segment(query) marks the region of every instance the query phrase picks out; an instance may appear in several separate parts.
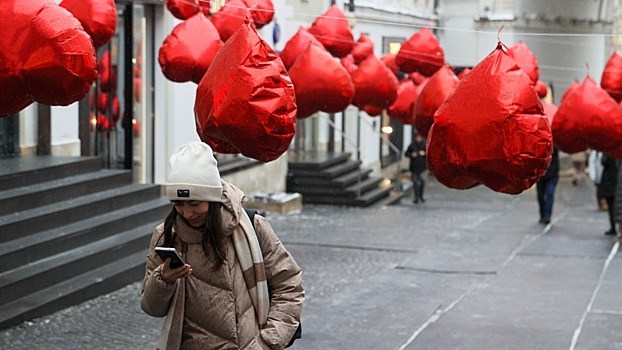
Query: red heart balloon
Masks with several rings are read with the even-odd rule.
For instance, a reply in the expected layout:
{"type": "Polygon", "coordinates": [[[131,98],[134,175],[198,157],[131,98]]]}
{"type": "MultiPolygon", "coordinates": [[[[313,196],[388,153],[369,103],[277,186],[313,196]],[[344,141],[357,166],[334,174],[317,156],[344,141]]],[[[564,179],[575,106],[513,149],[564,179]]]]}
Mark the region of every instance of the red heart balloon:
{"type": "Polygon", "coordinates": [[[354,61],[357,65],[359,64],[369,56],[374,54],[374,45],[370,37],[365,34],[361,34],[357,42],[354,46],[352,50],[352,54],[354,61]]]}
{"type": "Polygon", "coordinates": [[[607,62],[602,74],[601,81],[601,87],[613,98],[618,102],[618,103],[622,101],[622,55],[616,51],[610,57],[607,62]]]}
{"type": "Polygon", "coordinates": [[[370,55],[364,60],[352,74],[352,81],[354,85],[354,96],[352,102],[355,106],[360,107],[366,105],[372,105],[383,109],[389,107],[396,100],[399,83],[394,73],[374,55],[370,55]]]}
{"type": "Polygon", "coordinates": [[[434,115],[443,102],[452,94],[458,84],[459,80],[453,71],[449,66],[445,65],[440,69],[429,79],[416,100],[414,110],[414,124],[418,132],[426,138],[431,127],[434,122],[434,115]]]}
{"type": "Polygon", "coordinates": [[[34,101],[49,105],[68,105],[80,100],[86,96],[97,76],[97,63],[92,38],[83,30],[79,21],[65,9],[48,0],[31,0],[27,1],[3,0],[0,4],[0,20],[4,31],[0,38],[0,63],[0,116],[16,113],[34,101]]]}
{"type": "Polygon", "coordinates": [[[294,84],[298,109],[297,119],[306,118],[319,111],[334,113],[344,110],[352,101],[354,94],[354,87],[349,74],[339,61],[334,58],[325,50],[315,45],[309,45],[304,53],[300,56],[289,70],[290,76],[294,84]]]}
{"type": "Polygon", "coordinates": [[[526,44],[522,42],[518,42],[512,46],[508,49],[508,53],[516,62],[520,68],[524,70],[531,80],[534,85],[538,82],[539,78],[539,65],[537,60],[535,56],[532,51],[528,48],[526,44]]]}
{"type": "Polygon", "coordinates": [[[317,17],[311,26],[308,31],[317,38],[332,55],[339,58],[346,56],[351,52],[354,46],[354,38],[347,18],[342,10],[337,5],[333,5],[321,16],[317,17]]]}
{"type": "Polygon", "coordinates": [[[306,51],[307,47],[311,44],[316,45],[324,49],[324,46],[311,34],[304,28],[300,27],[298,31],[288,41],[285,45],[283,49],[279,54],[286,68],[289,69],[294,63],[299,56],[306,51]]]}
{"type": "Polygon", "coordinates": [[[218,31],[223,42],[226,42],[245,22],[249,10],[243,0],[228,0],[218,12],[211,17],[211,20],[218,31]]]}
{"type": "Polygon", "coordinates": [[[165,0],[166,7],[171,13],[175,17],[182,20],[186,20],[190,18],[200,12],[206,16],[210,16],[210,1],[206,0],[165,0]]]}
{"type": "Polygon", "coordinates": [[[118,17],[116,7],[114,0],[63,0],[59,5],[63,7],[73,14],[80,22],[85,31],[91,36],[95,47],[100,47],[109,42],[116,32],[118,17]]]}
{"type": "Polygon", "coordinates": [[[245,156],[264,162],[275,160],[287,150],[295,133],[296,104],[294,86],[281,60],[265,41],[261,39],[249,20],[225,44],[214,59],[205,76],[198,85],[194,109],[197,128],[200,138],[214,148],[223,153],[221,148],[226,148],[232,154],[237,150],[245,156]]]}
{"type": "Polygon", "coordinates": [[[399,85],[397,98],[391,106],[386,110],[389,117],[400,121],[404,124],[408,124],[412,125],[414,123],[413,112],[416,97],[418,96],[414,82],[410,79],[406,78],[399,85]]]}
{"type": "Polygon", "coordinates": [[[574,153],[584,151],[588,148],[604,152],[610,152],[622,147],[622,110],[617,102],[612,98],[588,76],[587,76],[582,84],[576,85],[567,91],[559,106],[552,124],[553,136],[556,144],[561,151],[568,153],[574,153]]]}
{"type": "Polygon", "coordinates": [[[477,65],[473,69],[457,86],[454,92],[439,108],[434,117],[434,122],[428,135],[427,154],[430,169],[441,183],[451,188],[464,189],[482,184],[497,192],[517,194],[531,187],[546,171],[551,161],[553,147],[551,131],[541,103],[532,85],[531,80],[509,55],[504,50],[500,42],[496,50],[477,65]]]}
{"type": "Polygon", "coordinates": [[[274,16],[274,6],[271,0],[244,0],[244,2],[249,9],[256,28],[259,29],[271,22],[274,16]]]}
{"type": "Polygon", "coordinates": [[[412,36],[402,44],[396,58],[396,63],[401,72],[411,73],[416,71],[427,77],[432,75],[445,64],[443,49],[438,40],[432,32],[426,26],[412,36]]]}
{"type": "Polygon", "coordinates": [[[224,45],[216,28],[202,13],[200,13],[177,25],[164,41],[159,51],[159,63],[165,77],[174,82],[183,82],[192,81],[198,84],[201,80],[208,69],[213,59],[218,52],[224,45]]]}

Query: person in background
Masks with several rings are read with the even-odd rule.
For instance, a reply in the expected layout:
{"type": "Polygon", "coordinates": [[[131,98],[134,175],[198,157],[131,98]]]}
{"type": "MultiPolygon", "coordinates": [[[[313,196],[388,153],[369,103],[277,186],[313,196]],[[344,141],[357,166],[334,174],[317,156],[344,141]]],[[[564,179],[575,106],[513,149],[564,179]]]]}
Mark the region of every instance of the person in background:
{"type": "Polygon", "coordinates": [[[551,222],[556,187],[559,179],[559,152],[556,146],[554,147],[551,162],[546,172],[540,180],[536,184],[537,199],[538,201],[540,217],[539,223],[547,225],[551,222]]]}
{"type": "Polygon", "coordinates": [[[615,207],[616,189],[618,181],[618,165],[616,160],[607,153],[603,153],[602,159],[603,171],[601,180],[599,185],[601,194],[602,194],[606,201],[608,206],[608,214],[610,226],[609,230],[605,232],[605,235],[616,235],[616,218],[615,207]]]}
{"type": "Polygon", "coordinates": [[[235,186],[221,179],[212,150],[206,143],[190,142],[175,150],[169,161],[169,175],[165,184],[166,194],[172,203],[171,211],[162,223],[154,231],[150,242],[141,296],[141,309],[153,317],[166,317],[157,349],[232,349],[255,350],[283,349],[290,343],[299,326],[304,298],[301,269],[280,241],[266,219],[256,214],[252,224],[242,205],[245,194],[235,186]],[[155,246],[174,247],[180,252],[186,264],[177,268],[170,268],[170,257],[163,262],[154,251],[155,246]]]}
{"type": "Polygon", "coordinates": [[[570,155],[572,161],[572,165],[574,170],[574,173],[572,177],[572,184],[575,186],[582,186],[585,181],[586,176],[585,172],[587,164],[587,155],[585,151],[577,152],[570,155]]]}
{"type": "Polygon", "coordinates": [[[410,159],[409,171],[410,169],[414,190],[413,203],[425,202],[424,195],[425,180],[424,175],[427,169],[426,146],[426,141],[421,134],[415,132],[413,142],[408,147],[404,155],[410,159]]]}
{"type": "Polygon", "coordinates": [[[595,150],[590,150],[588,158],[588,174],[595,186],[596,190],[597,208],[601,211],[607,211],[608,209],[607,203],[601,192],[599,185],[602,177],[603,167],[602,163],[602,159],[603,153],[595,150]]]}

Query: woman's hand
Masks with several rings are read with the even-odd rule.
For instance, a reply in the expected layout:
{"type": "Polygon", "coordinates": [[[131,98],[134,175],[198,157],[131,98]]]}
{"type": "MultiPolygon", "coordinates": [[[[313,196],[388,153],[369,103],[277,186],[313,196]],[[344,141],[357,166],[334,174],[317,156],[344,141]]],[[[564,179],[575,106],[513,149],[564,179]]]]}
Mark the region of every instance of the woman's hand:
{"type": "Polygon", "coordinates": [[[168,283],[171,283],[175,281],[180,278],[184,278],[192,274],[192,269],[190,265],[186,264],[178,268],[172,269],[170,267],[170,263],[171,259],[167,258],[162,264],[162,269],[161,276],[164,281],[168,283]]]}

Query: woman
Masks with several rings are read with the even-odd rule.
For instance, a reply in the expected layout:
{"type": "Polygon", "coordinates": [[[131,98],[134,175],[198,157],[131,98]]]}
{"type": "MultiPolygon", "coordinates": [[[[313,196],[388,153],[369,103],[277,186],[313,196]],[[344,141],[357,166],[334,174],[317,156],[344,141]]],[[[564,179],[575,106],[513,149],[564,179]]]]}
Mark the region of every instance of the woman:
{"type": "Polygon", "coordinates": [[[299,325],[304,295],[300,268],[279,240],[269,224],[262,216],[255,215],[254,229],[242,206],[244,193],[233,185],[221,180],[211,148],[203,142],[190,142],[177,149],[169,160],[169,176],[165,185],[167,197],[175,204],[164,222],[155,229],[150,244],[140,306],[147,314],[157,317],[167,316],[157,349],[283,349],[291,339],[299,325]],[[174,270],[169,267],[170,258],[163,262],[154,251],[155,246],[176,247],[187,264],[174,270]]]}

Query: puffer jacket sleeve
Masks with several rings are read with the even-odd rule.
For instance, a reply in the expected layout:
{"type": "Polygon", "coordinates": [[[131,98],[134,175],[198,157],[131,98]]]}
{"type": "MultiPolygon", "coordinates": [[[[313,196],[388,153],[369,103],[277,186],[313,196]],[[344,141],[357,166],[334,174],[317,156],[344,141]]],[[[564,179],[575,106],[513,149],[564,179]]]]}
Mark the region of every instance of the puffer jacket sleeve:
{"type": "Polygon", "coordinates": [[[166,316],[171,301],[175,291],[176,282],[168,283],[162,279],[161,272],[162,268],[160,259],[154,251],[162,232],[162,225],[159,225],[153,233],[151,240],[147,257],[146,268],[141,294],[141,307],[144,312],[155,317],[161,317],[166,316]]]}
{"type": "Polygon", "coordinates": [[[289,342],[293,336],[299,324],[305,297],[302,281],[302,271],[292,256],[285,248],[266,219],[259,215],[255,215],[254,224],[263,254],[267,280],[270,294],[270,305],[267,324],[261,331],[261,336],[266,343],[276,350],[283,349],[289,342]]]}

